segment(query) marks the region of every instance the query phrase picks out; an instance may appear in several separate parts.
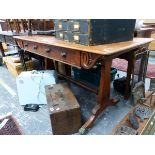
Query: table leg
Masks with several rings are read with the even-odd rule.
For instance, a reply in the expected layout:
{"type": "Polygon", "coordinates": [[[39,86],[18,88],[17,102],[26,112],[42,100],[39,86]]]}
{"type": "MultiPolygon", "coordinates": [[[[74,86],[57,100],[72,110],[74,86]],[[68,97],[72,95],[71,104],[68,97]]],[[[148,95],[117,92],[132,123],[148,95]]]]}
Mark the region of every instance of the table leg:
{"type": "Polygon", "coordinates": [[[111,68],[112,60],[109,60],[103,63],[105,64],[102,65],[101,72],[101,76],[99,90],[97,98],[98,104],[93,108],[92,113],[90,117],[86,123],[81,127],[79,131],[81,133],[79,134],[84,134],[88,128],[89,129],[92,126],[97,117],[102,113],[105,108],[111,105],[115,105],[118,101],[119,100],[110,99],[110,78],[111,68]]]}
{"type": "Polygon", "coordinates": [[[54,64],[52,59],[44,58],[45,64],[45,70],[50,69],[54,69],[54,64]]]}
{"type": "Polygon", "coordinates": [[[134,58],[134,53],[132,53],[128,55],[128,60],[127,58],[128,64],[127,72],[126,85],[124,98],[127,99],[130,97],[131,93],[130,88],[131,90],[130,86],[131,88],[131,83],[130,85],[131,80],[131,76],[133,72],[134,68],[135,59],[134,58]]]}
{"type": "Polygon", "coordinates": [[[59,74],[58,69],[58,61],[56,61],[55,60],[54,65],[56,72],[58,72],[59,74]]]}
{"type": "Polygon", "coordinates": [[[1,41],[0,43],[0,50],[3,58],[4,56],[5,58],[5,52],[1,41]]]}
{"type": "Polygon", "coordinates": [[[18,49],[18,51],[21,63],[22,63],[23,70],[26,71],[27,71],[27,69],[24,57],[24,50],[20,49],[18,49]]]}
{"type": "Polygon", "coordinates": [[[66,76],[72,77],[71,76],[71,66],[66,64],[65,63],[65,68],[66,76]]]}

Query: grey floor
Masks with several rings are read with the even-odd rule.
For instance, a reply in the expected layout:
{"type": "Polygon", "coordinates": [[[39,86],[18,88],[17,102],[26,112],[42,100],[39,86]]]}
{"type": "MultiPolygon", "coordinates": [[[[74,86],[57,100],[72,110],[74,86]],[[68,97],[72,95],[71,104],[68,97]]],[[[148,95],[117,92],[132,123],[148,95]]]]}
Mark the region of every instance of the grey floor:
{"type": "MultiPolygon", "coordinates": [[[[10,74],[5,66],[0,66],[0,116],[1,116],[8,113],[8,112],[12,112],[15,117],[16,117],[23,131],[26,135],[50,135],[52,134],[52,130],[51,126],[48,112],[47,107],[46,105],[42,106],[38,112],[26,112],[24,111],[22,106],[19,105],[17,90],[16,85],[15,78],[10,74]],[[4,87],[5,84],[10,87],[15,94],[16,95],[11,95],[4,87]]],[[[131,106],[129,101],[124,100],[122,96],[114,91],[112,87],[112,82],[111,84],[111,96],[115,96],[115,97],[120,99],[121,100],[117,105],[106,108],[102,115],[97,119],[92,128],[88,131],[87,135],[98,135],[111,134],[112,130],[129,111],[130,110],[132,106],[131,106]]],[[[96,104],[96,95],[74,85],[71,85],[71,88],[79,103],[81,107],[81,111],[83,120],[84,121],[90,116],[91,110],[96,104]]],[[[146,79],[146,91],[149,87],[149,79],[146,79]]],[[[150,58],[150,62],[155,64],[155,60],[154,58],[150,58]]],[[[122,76],[126,74],[127,73],[121,72],[119,72],[120,76],[122,76]]]]}

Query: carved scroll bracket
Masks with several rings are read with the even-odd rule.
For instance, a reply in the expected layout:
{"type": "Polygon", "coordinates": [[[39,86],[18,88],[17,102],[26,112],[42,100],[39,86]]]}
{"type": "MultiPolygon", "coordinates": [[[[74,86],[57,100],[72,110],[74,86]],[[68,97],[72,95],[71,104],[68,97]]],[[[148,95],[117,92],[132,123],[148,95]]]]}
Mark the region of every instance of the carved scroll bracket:
{"type": "Polygon", "coordinates": [[[93,67],[97,62],[101,57],[102,59],[102,56],[100,55],[95,54],[86,52],[81,52],[81,64],[84,69],[89,69],[93,67]]]}

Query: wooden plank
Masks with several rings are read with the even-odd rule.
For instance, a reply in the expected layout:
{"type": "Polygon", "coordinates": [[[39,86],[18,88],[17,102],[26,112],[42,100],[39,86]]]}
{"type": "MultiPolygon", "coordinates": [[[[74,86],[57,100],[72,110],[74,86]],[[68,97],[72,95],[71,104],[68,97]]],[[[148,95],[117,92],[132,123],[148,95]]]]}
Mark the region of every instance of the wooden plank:
{"type": "MultiPolygon", "coordinates": [[[[116,131],[116,130],[122,126],[122,125],[126,125],[130,127],[131,127],[131,126],[128,120],[130,114],[133,114],[134,109],[139,105],[135,105],[137,106],[133,107],[131,111],[121,120],[119,124],[115,126],[115,127],[112,131],[112,136],[116,131]]],[[[137,117],[137,119],[139,123],[139,127],[137,131],[138,131],[138,134],[141,134],[143,130],[146,126],[148,121],[149,121],[149,119],[145,119],[142,123],[140,120],[141,119],[137,117]]],[[[145,104],[145,105],[149,105],[149,99],[148,99],[145,104]]],[[[155,101],[155,95],[153,95],[152,101],[155,101]]],[[[155,105],[153,108],[153,111],[155,111],[155,105]]]]}
{"type": "Polygon", "coordinates": [[[60,47],[72,49],[88,52],[95,53],[95,54],[108,55],[115,54],[122,51],[130,50],[134,49],[139,46],[147,44],[153,41],[153,39],[151,38],[135,38],[131,41],[122,42],[116,43],[108,44],[93,46],[86,46],[78,44],[71,43],[64,41],[56,39],[55,37],[49,36],[34,35],[32,36],[14,36],[15,39],[17,39],[21,40],[34,42],[44,44],[60,47]]]}

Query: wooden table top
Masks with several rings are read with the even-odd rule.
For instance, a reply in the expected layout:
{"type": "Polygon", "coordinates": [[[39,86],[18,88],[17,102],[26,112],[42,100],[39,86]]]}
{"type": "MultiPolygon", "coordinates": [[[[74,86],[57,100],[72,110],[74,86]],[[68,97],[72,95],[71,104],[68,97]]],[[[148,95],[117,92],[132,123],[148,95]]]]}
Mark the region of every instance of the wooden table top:
{"type": "Polygon", "coordinates": [[[33,36],[14,36],[15,39],[17,39],[25,41],[29,41],[33,42],[38,43],[55,46],[72,49],[88,52],[93,53],[104,55],[110,55],[124,51],[132,49],[136,49],[135,48],[143,45],[148,44],[154,40],[151,38],[135,38],[131,41],[120,42],[118,43],[107,44],[92,46],[86,46],[78,44],[66,42],[66,41],[59,40],[52,36],[35,35],[33,36]]]}

